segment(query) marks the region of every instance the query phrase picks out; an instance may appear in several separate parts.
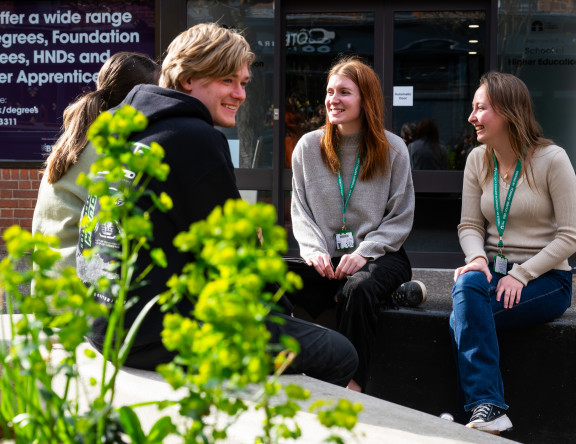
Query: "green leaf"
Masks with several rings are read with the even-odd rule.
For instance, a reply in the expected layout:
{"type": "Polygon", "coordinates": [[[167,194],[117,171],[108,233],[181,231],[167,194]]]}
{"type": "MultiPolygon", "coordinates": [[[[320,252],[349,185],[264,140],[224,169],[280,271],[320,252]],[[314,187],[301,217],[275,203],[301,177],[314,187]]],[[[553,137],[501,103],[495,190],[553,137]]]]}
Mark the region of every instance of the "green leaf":
{"type": "Polygon", "coordinates": [[[165,438],[170,434],[177,432],[176,426],[172,422],[171,418],[167,416],[164,416],[154,424],[149,433],[147,442],[151,444],[156,443],[162,443],[165,438]]]}
{"type": "Polygon", "coordinates": [[[128,332],[120,350],[119,357],[119,362],[123,363],[127,356],[130,351],[133,342],[136,336],[138,330],[145,317],[152,308],[157,302],[160,296],[156,296],[148,302],[140,312],[130,328],[128,332]]]}
{"type": "Polygon", "coordinates": [[[124,406],[119,409],[120,421],[124,429],[124,432],[131,438],[133,443],[146,443],[146,438],[141,426],[140,422],[135,412],[129,407],[124,406]]]}
{"type": "Polygon", "coordinates": [[[151,250],[150,255],[151,259],[153,260],[154,264],[163,268],[165,268],[168,266],[168,262],[165,254],[163,250],[159,248],[156,248],[151,250]]]}

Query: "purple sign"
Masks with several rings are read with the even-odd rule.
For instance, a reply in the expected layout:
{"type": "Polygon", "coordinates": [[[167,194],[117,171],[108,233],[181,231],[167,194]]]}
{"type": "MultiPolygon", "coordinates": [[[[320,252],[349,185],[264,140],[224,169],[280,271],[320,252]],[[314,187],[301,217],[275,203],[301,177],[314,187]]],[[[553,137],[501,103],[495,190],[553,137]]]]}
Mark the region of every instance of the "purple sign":
{"type": "Polygon", "coordinates": [[[37,1],[16,0],[0,2],[0,163],[20,161],[37,163],[45,160],[61,130],[63,110],[81,94],[96,89],[95,83],[100,67],[113,54],[120,51],[135,51],[154,57],[155,26],[154,11],[154,0],[108,1],[37,1]]]}

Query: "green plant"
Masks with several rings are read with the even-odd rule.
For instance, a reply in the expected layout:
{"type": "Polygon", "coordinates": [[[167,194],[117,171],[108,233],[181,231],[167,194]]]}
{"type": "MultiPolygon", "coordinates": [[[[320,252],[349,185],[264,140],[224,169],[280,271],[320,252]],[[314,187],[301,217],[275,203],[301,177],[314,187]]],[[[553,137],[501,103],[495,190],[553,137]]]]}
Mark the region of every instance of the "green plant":
{"type": "MultiPolygon", "coordinates": [[[[124,107],[113,114],[104,112],[89,129],[88,136],[101,156],[92,167],[90,177],[83,175],[78,179],[101,204],[98,221],[118,223],[124,229],[120,238],[123,247],[118,256],[118,286],[103,277],[96,286],[87,288],[72,268],[65,269],[56,279],[51,271],[60,255],[50,248],[58,245],[58,239],[38,234],[33,236],[15,225],[4,232],[8,254],[0,265],[0,277],[10,317],[11,344],[1,350],[2,364],[0,415],[4,436],[13,435],[17,442],[122,442],[123,417],[112,407],[117,373],[126,355],[138,324],[129,332],[124,331],[122,320],[127,307],[124,303],[130,287],[145,277],[147,270],[137,277],[133,277],[133,263],[142,248],[147,247],[146,237],[152,234],[147,212],[138,209],[136,203],[142,195],[151,195],[156,207],[161,210],[169,209],[172,203],[166,195],[154,196],[146,187],[151,179],[166,180],[168,166],[161,163],[164,151],[156,143],[148,150],[134,150],[127,138],[132,132],[144,129],[147,124],[145,117],[132,108],[124,107]],[[108,315],[110,322],[104,356],[115,364],[112,375],[107,375],[108,367],[103,365],[98,397],[90,401],[88,411],[81,411],[76,395],[79,391],[76,350],[88,334],[93,318],[108,315]],[[119,302],[110,309],[94,301],[93,294],[110,288],[119,302]],[[61,344],[67,357],[55,365],[51,360],[51,351],[55,343],[61,344]],[[17,264],[28,256],[36,266],[23,272],[17,270],[17,264]],[[21,287],[34,281],[35,291],[30,295],[22,294],[21,287]],[[59,376],[65,380],[63,393],[55,390],[55,381],[59,376]],[[130,183],[123,180],[127,168],[136,174],[130,183]],[[113,186],[119,190],[115,196],[109,196],[109,189],[113,186]],[[34,315],[15,319],[16,312],[34,315]]],[[[160,251],[151,254],[158,264],[166,266],[160,251]]]]}
{"type": "MultiPolygon", "coordinates": [[[[113,409],[117,374],[128,353],[139,324],[139,320],[126,332],[123,326],[124,315],[131,302],[129,291],[144,281],[150,268],[136,272],[134,264],[139,254],[149,254],[154,266],[168,266],[162,250],[150,250],[147,240],[153,235],[149,212],[170,210],[172,203],[167,194],[155,195],[146,187],[151,179],[165,180],[170,171],[162,162],[163,150],[157,143],[143,150],[127,141],[131,132],[143,129],[147,123],[145,117],[132,108],[125,107],[113,113],[103,113],[91,127],[88,137],[101,155],[89,174],[78,179],[99,202],[100,210],[95,217],[85,217],[81,223],[87,231],[97,223],[115,223],[120,229],[119,239],[122,247],[116,254],[116,279],[103,277],[94,285],[86,287],[71,268],[55,279],[50,271],[60,256],[51,249],[59,241],[14,227],[4,232],[8,255],[0,264],[0,283],[7,297],[12,342],[0,350],[2,373],[0,377],[0,421],[4,435],[22,443],[162,442],[169,434],[179,434],[188,442],[215,442],[225,438],[229,427],[252,404],[265,413],[265,421],[258,442],[269,443],[300,436],[300,429],[293,419],[299,409],[298,401],[310,395],[297,386],[284,386],[282,402],[278,396],[282,389],[278,378],[298,352],[298,345],[292,338],[282,338],[282,345],[270,346],[266,321],[281,321],[270,314],[283,292],[300,285],[298,277],[288,272],[280,254],[287,249],[285,229],[275,225],[276,215],[272,206],[233,200],[215,209],[207,219],[196,223],[173,241],[180,250],[193,253],[196,259],[168,281],[168,290],[148,304],[160,303],[166,313],[162,337],[166,347],[179,353],[173,362],[159,367],[159,372],[173,388],[186,392],[179,401],[158,400],[155,404],[162,408],[176,405],[181,416],[188,419],[185,427],[177,427],[168,415],[161,418],[145,434],[137,414],[140,404],[113,409]],[[107,314],[109,321],[103,354],[114,366],[111,375],[106,364],[101,368],[101,379],[90,382],[98,387],[98,395],[85,410],[79,406],[76,350],[89,332],[92,319],[107,314]],[[184,297],[191,298],[196,307],[189,317],[173,313],[172,306],[184,297]],[[116,302],[109,307],[94,302],[94,291],[111,293],[116,302]],[[54,343],[61,344],[67,354],[64,360],[55,364],[50,358],[54,343]],[[28,255],[37,266],[30,270],[18,271],[15,265],[28,255]],[[35,294],[22,294],[19,288],[35,280],[35,294]],[[150,197],[154,208],[138,208],[143,196],[150,197]],[[64,378],[64,391],[54,389],[55,377],[64,378]],[[16,321],[15,312],[34,313],[16,321]],[[126,169],[134,173],[126,180],[126,169]]],[[[360,406],[340,403],[334,408],[315,406],[324,425],[352,429],[360,406]]],[[[139,316],[140,321],[146,314],[146,308],[139,316]]],[[[89,259],[93,250],[84,253],[89,259]]]]}

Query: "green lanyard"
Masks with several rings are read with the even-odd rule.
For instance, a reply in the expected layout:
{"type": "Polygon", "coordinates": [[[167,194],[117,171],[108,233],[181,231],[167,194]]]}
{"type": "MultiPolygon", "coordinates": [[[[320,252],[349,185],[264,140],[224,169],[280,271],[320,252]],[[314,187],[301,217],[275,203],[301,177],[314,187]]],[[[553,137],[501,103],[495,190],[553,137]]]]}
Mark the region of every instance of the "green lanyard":
{"type": "Polygon", "coordinates": [[[357,154],[355,164],[351,180],[350,187],[346,199],[344,197],[344,191],[342,174],[340,170],[337,175],[338,181],[338,185],[340,192],[342,200],[343,205],[342,214],[343,225],[342,229],[344,230],[346,221],[345,214],[349,200],[353,191],[358,176],[360,164],[360,157],[358,152],[357,154]]]}
{"type": "Polygon", "coordinates": [[[505,229],[511,203],[522,167],[521,159],[517,161],[516,167],[511,180],[510,186],[506,198],[503,211],[501,211],[500,206],[499,181],[497,160],[494,154],[493,192],[494,194],[494,205],[497,230],[499,234],[499,240],[497,245],[500,249],[500,255],[503,247],[502,237],[505,229]]]}

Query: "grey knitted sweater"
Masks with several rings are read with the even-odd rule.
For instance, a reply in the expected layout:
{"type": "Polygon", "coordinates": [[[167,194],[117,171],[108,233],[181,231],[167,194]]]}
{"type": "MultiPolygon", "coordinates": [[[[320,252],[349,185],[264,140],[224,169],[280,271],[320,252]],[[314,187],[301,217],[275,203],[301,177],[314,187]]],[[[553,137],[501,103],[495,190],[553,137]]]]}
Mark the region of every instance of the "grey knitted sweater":
{"type": "MultiPolygon", "coordinates": [[[[335,257],[354,252],[369,258],[376,259],[388,253],[398,251],[410,233],[413,222],[415,199],[407,147],[401,138],[387,131],[386,135],[392,146],[389,156],[390,168],[384,176],[380,172],[369,181],[360,181],[360,173],[346,210],[346,228],[354,233],[355,248],[344,250],[336,250],[334,234],[342,228],[342,215],[343,203],[338,186],[337,177],[322,161],[320,150],[320,140],[324,130],[317,130],[306,134],[300,139],[293,153],[292,160],[293,173],[291,211],[294,236],[298,242],[301,256],[305,259],[325,253],[335,257]]],[[[342,136],[340,147],[340,156],[345,197],[348,192],[361,133],[354,135],[342,136]]]]}

